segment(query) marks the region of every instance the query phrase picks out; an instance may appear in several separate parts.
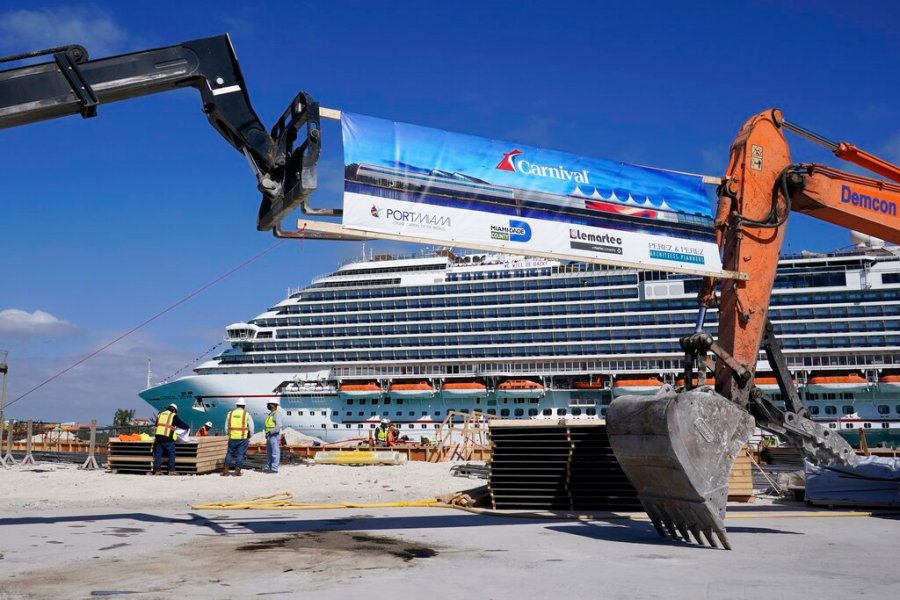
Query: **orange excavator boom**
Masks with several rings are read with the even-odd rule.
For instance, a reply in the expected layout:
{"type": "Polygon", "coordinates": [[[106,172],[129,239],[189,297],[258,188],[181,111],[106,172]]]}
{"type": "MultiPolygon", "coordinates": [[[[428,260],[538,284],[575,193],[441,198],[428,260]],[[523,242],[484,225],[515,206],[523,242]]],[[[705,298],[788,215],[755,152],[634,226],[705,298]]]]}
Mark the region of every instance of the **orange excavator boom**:
{"type": "Polygon", "coordinates": [[[622,396],[613,400],[606,414],[610,442],[620,464],[635,487],[644,508],[661,535],[730,548],[724,525],[729,475],[737,454],[748,440],[755,425],[786,438],[814,463],[857,464],[854,450],[840,437],[807,417],[767,315],[788,215],[792,210],[900,244],[900,185],[844,172],[821,165],[793,163],[783,131],[788,129],[829,148],[838,156],[895,181],[900,181],[900,167],[845,143],[837,144],[784,120],[779,110],[767,110],[752,117],[743,125],[733,143],[725,181],[720,187],[715,226],[724,269],[746,273],[749,279],[723,279],[718,299],[714,291],[714,279],[705,280],[699,295],[700,311],[696,332],[679,340],[685,352],[685,382],[691,382],[693,368],[704,369],[707,351],[715,354],[715,387],[677,390],[665,385],[656,396],[622,396]],[[762,346],[786,403],[784,409],[777,406],[753,385],[753,375],[762,346]],[[718,341],[701,330],[707,309],[718,304],[718,341]]]}

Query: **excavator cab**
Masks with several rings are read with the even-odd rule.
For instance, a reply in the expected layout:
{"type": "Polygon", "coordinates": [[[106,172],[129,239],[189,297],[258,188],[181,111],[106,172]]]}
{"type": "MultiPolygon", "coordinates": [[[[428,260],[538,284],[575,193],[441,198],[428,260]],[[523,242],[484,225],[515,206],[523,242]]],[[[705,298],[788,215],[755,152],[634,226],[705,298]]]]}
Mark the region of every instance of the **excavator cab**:
{"type": "Polygon", "coordinates": [[[844,438],[807,418],[767,313],[787,216],[793,210],[900,244],[900,216],[884,209],[900,204],[900,185],[835,170],[821,165],[792,163],[783,131],[787,129],[831,149],[837,156],[899,182],[900,168],[846,143],[837,144],[784,120],[779,110],[769,110],[752,117],[743,126],[734,141],[724,183],[720,186],[715,228],[724,268],[749,275],[747,279],[721,281],[720,295],[716,296],[713,279],[706,279],[699,293],[700,312],[695,333],[681,338],[687,388],[676,390],[666,385],[654,396],[622,396],[613,400],[607,411],[607,428],[612,449],[660,535],[730,549],[724,524],[729,476],[735,460],[757,426],[790,441],[814,464],[856,465],[858,458],[844,438]],[[782,410],[753,385],[753,374],[762,347],[786,402],[782,410]],[[715,385],[690,389],[694,367],[705,367],[707,353],[715,355],[715,385]],[[718,341],[703,331],[706,310],[718,307],[718,341]]]}

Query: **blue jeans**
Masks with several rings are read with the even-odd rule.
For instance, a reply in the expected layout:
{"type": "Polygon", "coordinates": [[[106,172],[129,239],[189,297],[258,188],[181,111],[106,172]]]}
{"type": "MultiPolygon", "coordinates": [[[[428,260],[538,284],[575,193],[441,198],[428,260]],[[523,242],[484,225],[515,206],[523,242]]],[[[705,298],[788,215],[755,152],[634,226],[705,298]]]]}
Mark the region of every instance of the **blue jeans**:
{"type": "Polygon", "coordinates": [[[232,439],[228,439],[228,448],[225,465],[229,468],[241,469],[247,449],[249,445],[249,439],[242,439],[238,440],[232,439]]]}
{"type": "Polygon", "coordinates": [[[280,434],[276,434],[267,438],[266,442],[267,448],[267,469],[272,472],[277,472],[280,464],[280,434]]]}
{"type": "Polygon", "coordinates": [[[165,452],[168,458],[167,467],[167,473],[175,473],[175,463],[176,457],[175,442],[170,438],[158,436],[155,438],[154,451],[154,455],[153,472],[159,472],[161,465],[163,452],[165,452]]]}

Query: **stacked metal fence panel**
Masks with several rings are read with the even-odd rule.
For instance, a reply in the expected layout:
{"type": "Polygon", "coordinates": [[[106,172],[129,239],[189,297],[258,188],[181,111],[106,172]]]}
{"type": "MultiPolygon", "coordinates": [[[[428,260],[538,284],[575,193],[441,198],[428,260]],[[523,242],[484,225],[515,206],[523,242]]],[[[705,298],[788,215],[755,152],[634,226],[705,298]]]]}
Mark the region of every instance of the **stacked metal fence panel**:
{"type": "Polygon", "coordinates": [[[563,420],[556,422],[495,420],[490,423],[492,454],[489,475],[489,487],[494,508],[508,509],[579,510],[641,510],[636,493],[615,458],[609,443],[604,422],[585,420],[563,420]]]}

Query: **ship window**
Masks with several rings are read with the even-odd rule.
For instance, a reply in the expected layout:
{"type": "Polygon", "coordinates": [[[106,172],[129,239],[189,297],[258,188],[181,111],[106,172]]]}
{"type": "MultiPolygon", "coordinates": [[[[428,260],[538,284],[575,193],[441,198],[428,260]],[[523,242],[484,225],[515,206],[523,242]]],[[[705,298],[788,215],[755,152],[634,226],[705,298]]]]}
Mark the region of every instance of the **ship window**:
{"type": "Polygon", "coordinates": [[[496,409],[488,409],[487,412],[487,414],[492,415],[496,415],[496,409]]]}
{"type": "Polygon", "coordinates": [[[501,417],[508,417],[509,415],[509,409],[501,409],[500,414],[501,417]]]}
{"type": "Polygon", "coordinates": [[[426,429],[427,427],[427,425],[426,424],[422,424],[421,427],[422,429],[426,429]]]}
{"type": "Polygon", "coordinates": [[[889,428],[889,423],[885,422],[882,422],[881,425],[881,427],[885,429],[889,428]]]}
{"type": "Polygon", "coordinates": [[[838,412],[837,411],[836,407],[832,405],[826,405],[825,408],[825,413],[829,415],[834,415],[838,412]]]}
{"type": "Polygon", "coordinates": [[[360,405],[362,405],[366,404],[366,399],[360,399],[359,402],[360,405]]]}
{"type": "Polygon", "coordinates": [[[889,414],[890,410],[888,405],[878,405],[877,408],[878,414],[885,415],[889,414]]]}
{"type": "Polygon", "coordinates": [[[336,423],[334,423],[333,426],[333,428],[338,428],[339,425],[336,423]]]}
{"type": "Polygon", "coordinates": [[[287,416],[291,416],[291,411],[287,411],[286,414],[287,416]]]}
{"type": "Polygon", "coordinates": [[[363,424],[361,422],[359,425],[358,423],[358,428],[363,428],[363,424]]]}
{"type": "Polygon", "coordinates": [[[849,415],[855,413],[854,409],[852,405],[843,405],[842,408],[842,413],[845,415],[849,415]]]}
{"type": "Polygon", "coordinates": [[[587,408],[586,410],[586,414],[589,416],[596,416],[597,410],[596,412],[596,408],[587,408]]]}
{"type": "Polygon", "coordinates": [[[820,414],[820,410],[818,406],[810,406],[809,409],[810,414],[815,415],[816,415],[820,414]]]}
{"type": "Polygon", "coordinates": [[[435,411],[434,416],[437,417],[441,416],[441,411],[435,411]]]}
{"type": "Polygon", "coordinates": [[[328,412],[328,411],[323,410],[322,412],[321,410],[321,416],[327,416],[328,412]]]}
{"type": "Polygon", "coordinates": [[[384,404],[391,404],[391,399],[389,398],[385,398],[384,400],[384,404]]]}
{"type": "Polygon", "coordinates": [[[834,423],[828,423],[828,427],[831,429],[835,429],[836,428],[836,424],[834,423]]]}
{"type": "Polygon", "coordinates": [[[895,412],[898,414],[900,414],[900,404],[899,404],[895,406],[895,412]]]}
{"type": "Polygon", "coordinates": [[[374,429],[375,428],[375,424],[369,424],[370,429],[374,429]]]}
{"type": "Polygon", "coordinates": [[[604,407],[600,409],[600,412],[601,416],[605,416],[606,414],[607,409],[604,407]]]}
{"type": "Polygon", "coordinates": [[[298,411],[298,416],[304,416],[304,411],[298,411]]]}
{"type": "Polygon", "coordinates": [[[337,417],[339,413],[337,412],[339,411],[332,411],[332,415],[333,417],[337,417]]]}
{"type": "Polygon", "coordinates": [[[326,424],[321,424],[321,428],[325,429],[327,428],[326,424]]]}
{"type": "Polygon", "coordinates": [[[349,429],[353,426],[349,423],[345,425],[345,428],[349,429]]]}
{"type": "Polygon", "coordinates": [[[523,416],[524,414],[524,409],[520,408],[516,408],[514,411],[514,415],[517,416],[523,416]]]}
{"type": "Polygon", "coordinates": [[[575,416],[580,416],[582,412],[583,411],[579,408],[573,408],[572,411],[572,415],[575,416]]]}
{"type": "Polygon", "coordinates": [[[565,408],[558,408],[556,411],[557,416],[565,416],[567,411],[565,408]]]}
{"type": "Polygon", "coordinates": [[[538,412],[538,410],[536,409],[529,409],[528,411],[528,415],[534,417],[532,416],[537,416],[538,412]]]}
{"type": "Polygon", "coordinates": [[[863,426],[864,428],[868,429],[872,427],[872,424],[869,422],[865,422],[863,426]]]}
{"type": "Polygon", "coordinates": [[[545,416],[552,416],[552,409],[548,408],[544,409],[543,408],[542,414],[545,416]]]}
{"type": "Polygon", "coordinates": [[[403,404],[403,402],[404,402],[402,398],[398,398],[396,401],[397,404],[403,404]]]}
{"type": "Polygon", "coordinates": [[[358,416],[361,417],[365,416],[365,413],[363,411],[359,411],[361,412],[358,412],[358,416]]]}
{"type": "Polygon", "coordinates": [[[851,423],[846,423],[845,425],[845,429],[851,429],[853,428],[853,424],[851,423]]]}

